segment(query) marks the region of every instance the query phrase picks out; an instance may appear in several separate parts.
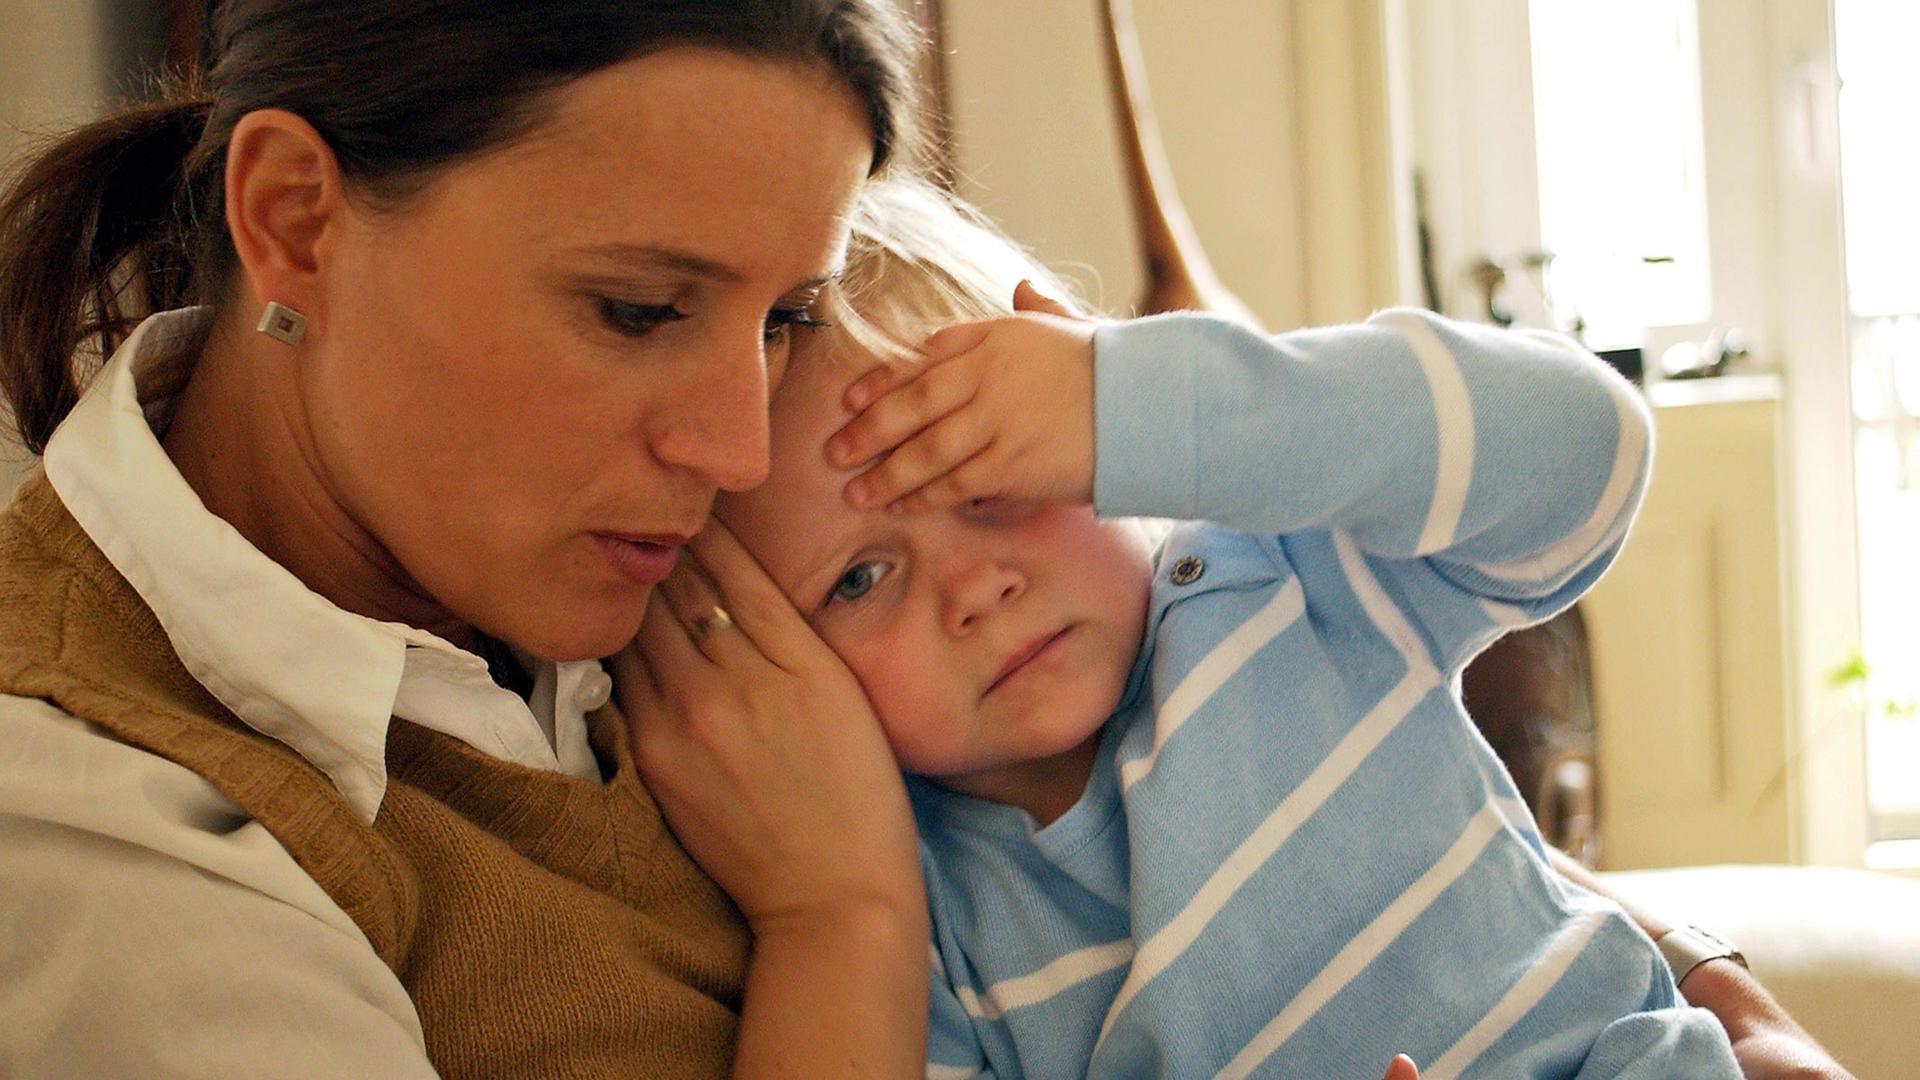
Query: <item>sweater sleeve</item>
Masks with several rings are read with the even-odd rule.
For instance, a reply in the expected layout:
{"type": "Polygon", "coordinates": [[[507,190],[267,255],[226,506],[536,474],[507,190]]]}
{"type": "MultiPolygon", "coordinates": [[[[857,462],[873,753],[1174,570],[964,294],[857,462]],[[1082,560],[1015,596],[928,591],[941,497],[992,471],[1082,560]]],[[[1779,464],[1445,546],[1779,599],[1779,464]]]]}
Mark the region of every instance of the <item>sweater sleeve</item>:
{"type": "Polygon", "coordinates": [[[1548,617],[1589,588],[1617,552],[1646,485],[1651,455],[1651,417],[1635,389],[1585,349],[1560,335],[1504,330],[1396,308],[1357,324],[1267,336],[1213,317],[1181,314],[1110,324],[1095,333],[1096,506],[1102,514],[1204,519],[1244,532],[1279,536],[1313,530],[1343,535],[1421,628],[1438,665],[1456,667],[1500,630],[1548,617]]]}
{"type": "Polygon", "coordinates": [[[1630,1014],[1609,1024],[1595,1041],[1574,1080],[1654,1080],[1676,1076],[1739,1076],[1740,1070],[1719,1022],[1704,1009],[1678,1006],[1670,1008],[1630,1014]]]}

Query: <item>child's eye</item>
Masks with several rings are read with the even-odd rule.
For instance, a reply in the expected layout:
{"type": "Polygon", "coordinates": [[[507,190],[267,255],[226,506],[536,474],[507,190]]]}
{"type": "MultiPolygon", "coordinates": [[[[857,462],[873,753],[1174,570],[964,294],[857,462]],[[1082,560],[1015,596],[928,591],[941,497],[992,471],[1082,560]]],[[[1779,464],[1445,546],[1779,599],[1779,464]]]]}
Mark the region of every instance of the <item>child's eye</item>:
{"type": "Polygon", "coordinates": [[[891,565],[875,560],[869,560],[855,564],[846,571],[836,583],[828,598],[828,604],[857,601],[870,592],[892,569],[891,565]]]}
{"type": "Polygon", "coordinates": [[[769,310],[764,322],[763,333],[766,344],[771,347],[780,344],[788,338],[793,328],[816,329],[826,325],[819,321],[804,307],[796,308],[776,308],[769,310]]]}
{"type": "Polygon", "coordinates": [[[617,333],[634,338],[643,337],[665,324],[683,320],[688,316],[672,304],[647,304],[620,300],[608,297],[600,297],[595,300],[599,317],[603,324],[617,333]]]}

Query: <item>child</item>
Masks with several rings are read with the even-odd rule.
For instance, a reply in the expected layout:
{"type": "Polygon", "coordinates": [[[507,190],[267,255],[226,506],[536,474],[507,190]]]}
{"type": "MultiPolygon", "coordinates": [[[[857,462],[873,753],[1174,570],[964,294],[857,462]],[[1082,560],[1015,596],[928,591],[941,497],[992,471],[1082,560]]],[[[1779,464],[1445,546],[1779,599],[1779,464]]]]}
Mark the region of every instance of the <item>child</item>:
{"type": "Polygon", "coordinates": [[[911,784],[935,932],[928,1076],[1377,1076],[1394,1051],[1409,1051],[1427,1076],[1738,1076],[1724,1033],[1706,1013],[1678,1006],[1673,980],[1650,941],[1613,906],[1558,879],[1505,773],[1460,708],[1453,681],[1465,662],[1504,630],[1550,616],[1591,586],[1621,542],[1648,472],[1648,419],[1632,389],[1573,343],[1392,311],[1359,325],[1267,337],[1204,315],[1094,324],[1019,288],[1019,316],[994,301],[1044,273],[990,229],[925,188],[899,182],[870,185],[826,331],[799,353],[774,403],[773,476],[758,490],[723,497],[716,511],[862,683],[911,784]],[[899,363],[933,326],[980,318],[933,334],[917,367],[899,363]],[[1201,519],[1168,526],[1121,515],[1201,519]]]}

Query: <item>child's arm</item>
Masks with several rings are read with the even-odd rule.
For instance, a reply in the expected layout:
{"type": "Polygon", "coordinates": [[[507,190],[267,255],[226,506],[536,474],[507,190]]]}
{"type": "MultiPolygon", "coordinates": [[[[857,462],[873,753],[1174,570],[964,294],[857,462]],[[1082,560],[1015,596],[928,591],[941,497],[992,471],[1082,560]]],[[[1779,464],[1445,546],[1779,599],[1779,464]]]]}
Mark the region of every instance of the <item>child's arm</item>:
{"type": "Polygon", "coordinates": [[[1247,532],[1280,534],[1311,528],[1343,530],[1371,555],[1402,559],[1444,556],[1448,562],[1551,576],[1566,569],[1540,557],[1558,545],[1595,546],[1633,510],[1649,463],[1650,419],[1636,391],[1582,347],[1559,335],[1505,330],[1396,309],[1359,324],[1298,331],[1269,338],[1219,319],[1180,315],[1101,326],[1096,394],[1100,439],[1095,501],[1105,513],[1204,518],[1247,532]]]}
{"type": "Polygon", "coordinates": [[[1395,310],[1356,325],[1302,331],[1268,338],[1218,320],[1179,316],[1106,326],[1099,331],[1096,399],[1101,437],[1095,502],[1103,512],[1202,517],[1247,532],[1281,534],[1317,529],[1331,533],[1356,589],[1377,589],[1411,618],[1436,666],[1453,671],[1501,630],[1549,616],[1593,585],[1617,551],[1644,489],[1651,462],[1651,419],[1637,391],[1590,353],[1565,337],[1450,321],[1424,312],[1395,310]]]}
{"type": "Polygon", "coordinates": [[[1423,313],[1394,310],[1361,324],[1266,336],[1215,318],[1179,315],[1098,325],[1030,315],[950,328],[930,340],[930,366],[883,394],[841,433],[847,464],[899,446],[850,486],[849,495],[919,507],[990,495],[1091,499],[1103,514],[1203,518],[1246,532],[1278,535],[1316,529],[1341,534],[1420,618],[1435,662],[1450,668],[1500,628],[1545,617],[1589,587],[1621,540],[1644,485],[1649,459],[1650,421],[1634,390],[1589,353],[1563,338],[1453,322],[1423,313]],[[1097,464],[1086,465],[1095,427],[1097,464]]]}

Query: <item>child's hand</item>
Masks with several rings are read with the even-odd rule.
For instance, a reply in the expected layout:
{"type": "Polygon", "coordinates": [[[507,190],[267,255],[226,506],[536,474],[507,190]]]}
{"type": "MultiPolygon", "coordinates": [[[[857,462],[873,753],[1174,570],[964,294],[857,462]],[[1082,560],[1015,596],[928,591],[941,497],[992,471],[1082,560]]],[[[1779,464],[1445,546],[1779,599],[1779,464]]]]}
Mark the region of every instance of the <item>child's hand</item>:
{"type": "Polygon", "coordinates": [[[1093,369],[1093,321],[1075,318],[1022,281],[1014,297],[1017,315],[947,327],[929,337],[921,363],[877,368],[849,386],[845,403],[858,414],[827,442],[828,461],[847,469],[874,462],[846,485],[846,498],[858,508],[885,505],[906,511],[944,508],[975,498],[994,497],[1078,503],[1091,502],[1094,464],[1093,369]]]}

